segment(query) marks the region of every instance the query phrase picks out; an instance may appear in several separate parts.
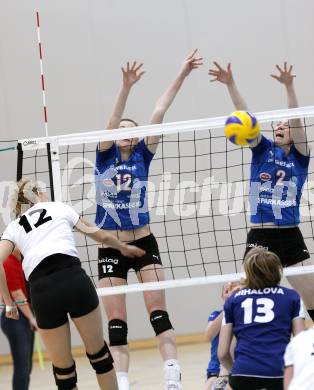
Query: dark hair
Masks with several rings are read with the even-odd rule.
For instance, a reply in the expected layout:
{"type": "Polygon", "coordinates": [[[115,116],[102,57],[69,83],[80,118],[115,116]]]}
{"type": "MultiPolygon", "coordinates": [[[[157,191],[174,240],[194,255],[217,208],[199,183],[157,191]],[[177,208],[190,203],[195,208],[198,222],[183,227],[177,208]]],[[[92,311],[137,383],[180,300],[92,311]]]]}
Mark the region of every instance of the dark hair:
{"type": "Polygon", "coordinates": [[[133,120],[129,118],[123,118],[120,120],[120,124],[122,121],[127,121],[133,123],[136,127],[140,125],[139,124],[133,120]]]}
{"type": "Polygon", "coordinates": [[[254,248],[249,251],[245,257],[244,262],[244,268],[246,276],[243,282],[244,286],[253,289],[262,289],[267,287],[271,287],[275,286],[279,284],[282,277],[283,268],[279,258],[275,253],[266,250],[262,248],[254,248]]]}

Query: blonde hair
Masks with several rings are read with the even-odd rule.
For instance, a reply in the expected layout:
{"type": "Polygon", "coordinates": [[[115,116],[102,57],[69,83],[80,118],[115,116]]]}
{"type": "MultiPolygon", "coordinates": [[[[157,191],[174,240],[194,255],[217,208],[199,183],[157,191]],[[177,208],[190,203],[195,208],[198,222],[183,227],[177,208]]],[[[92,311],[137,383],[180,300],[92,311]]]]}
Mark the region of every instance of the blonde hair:
{"type": "Polygon", "coordinates": [[[31,206],[37,202],[37,196],[40,191],[41,193],[41,188],[37,181],[33,181],[27,178],[23,178],[17,182],[13,190],[10,194],[8,198],[8,206],[11,210],[11,211],[15,213],[16,217],[20,216],[22,212],[22,205],[27,205],[31,206]]]}
{"type": "Polygon", "coordinates": [[[245,257],[244,262],[244,268],[246,276],[243,282],[244,286],[253,289],[262,289],[267,287],[271,287],[275,286],[279,284],[282,277],[283,268],[279,258],[275,253],[269,251],[262,248],[254,248],[249,251],[245,257]]]}

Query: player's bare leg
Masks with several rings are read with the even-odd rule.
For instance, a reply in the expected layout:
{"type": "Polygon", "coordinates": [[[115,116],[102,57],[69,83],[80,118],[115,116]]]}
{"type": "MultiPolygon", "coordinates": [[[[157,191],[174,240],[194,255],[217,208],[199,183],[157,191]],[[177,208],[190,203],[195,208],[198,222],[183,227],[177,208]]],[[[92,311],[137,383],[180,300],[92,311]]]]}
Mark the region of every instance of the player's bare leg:
{"type": "Polygon", "coordinates": [[[71,339],[69,323],[67,323],[57,328],[51,329],[38,329],[46,348],[53,365],[53,369],[56,383],[61,383],[66,381],[70,381],[73,386],[73,390],[77,389],[76,384],[76,374],[74,362],[73,357],[71,351],[71,339]]]}
{"type": "MultiPolygon", "coordinates": [[[[157,291],[146,291],[143,293],[146,307],[159,342],[159,347],[160,353],[164,362],[165,382],[166,389],[181,389],[181,372],[177,357],[177,350],[175,334],[170,323],[167,312],[165,294],[164,290],[159,290],[157,291]]],[[[137,274],[137,276],[140,282],[144,282],[160,281],[164,280],[164,271],[161,265],[157,264],[144,266],[137,274]]]]}
{"type": "MultiPolygon", "coordinates": [[[[122,345],[110,346],[110,350],[114,360],[114,365],[116,372],[119,388],[119,390],[129,390],[130,387],[129,382],[128,374],[129,368],[129,351],[127,343],[122,345]]],[[[119,320],[127,322],[126,299],[125,294],[107,296],[102,297],[102,301],[106,312],[107,317],[109,322],[113,320],[119,320]]],[[[126,280],[121,278],[111,277],[113,278],[104,278],[99,281],[100,287],[104,287],[121,286],[127,284],[126,280]]]]}
{"type": "MultiPolygon", "coordinates": [[[[287,279],[290,284],[300,295],[314,323],[314,273],[311,274],[295,275],[291,276],[287,276],[287,279]]],[[[295,267],[302,266],[307,266],[314,265],[309,259],[302,262],[292,265],[295,267]]]]}
{"type": "Polygon", "coordinates": [[[91,363],[95,365],[96,375],[101,390],[118,390],[115,372],[112,365],[112,360],[108,358],[111,356],[106,346],[104,347],[103,331],[100,307],[98,306],[95,310],[84,316],[76,318],[73,318],[73,322],[78,330],[83,341],[91,363]]]}

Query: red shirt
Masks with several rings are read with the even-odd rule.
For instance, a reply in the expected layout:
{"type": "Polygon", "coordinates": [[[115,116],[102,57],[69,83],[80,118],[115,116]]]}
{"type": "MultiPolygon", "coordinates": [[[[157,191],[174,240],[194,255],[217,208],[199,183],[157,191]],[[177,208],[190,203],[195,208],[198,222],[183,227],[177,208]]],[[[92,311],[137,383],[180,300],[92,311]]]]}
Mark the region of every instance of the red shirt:
{"type": "Polygon", "coordinates": [[[3,263],[7,281],[8,289],[10,293],[13,291],[21,289],[26,297],[28,300],[28,296],[26,288],[26,284],[24,275],[21,262],[12,255],[10,255],[3,263]]]}

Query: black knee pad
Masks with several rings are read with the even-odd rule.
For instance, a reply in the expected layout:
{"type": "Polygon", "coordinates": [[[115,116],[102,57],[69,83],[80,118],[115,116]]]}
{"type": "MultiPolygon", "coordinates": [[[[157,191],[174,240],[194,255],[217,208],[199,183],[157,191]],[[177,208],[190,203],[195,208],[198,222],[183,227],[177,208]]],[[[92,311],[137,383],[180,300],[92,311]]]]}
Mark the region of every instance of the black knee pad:
{"type": "Polygon", "coordinates": [[[127,337],[128,329],[127,324],[125,321],[118,319],[114,319],[109,321],[108,326],[108,330],[109,336],[110,346],[114,346],[127,345],[127,337]]]}
{"type": "Polygon", "coordinates": [[[173,329],[172,325],[169,319],[169,316],[167,312],[162,310],[156,310],[151,313],[150,317],[150,321],[157,336],[162,333],[168,330],[173,329]]]}
{"type": "Polygon", "coordinates": [[[112,370],[113,368],[113,359],[111,355],[110,351],[106,343],[105,343],[103,348],[97,353],[96,354],[92,354],[86,353],[91,365],[96,372],[96,374],[103,374],[108,372],[112,370]]]}
{"type": "Polygon", "coordinates": [[[53,364],[53,373],[58,390],[71,390],[75,388],[77,383],[77,378],[75,361],[72,366],[68,368],[63,368],[55,367],[53,364]],[[75,374],[74,376],[66,379],[58,378],[57,375],[69,375],[71,374],[75,374]]]}

